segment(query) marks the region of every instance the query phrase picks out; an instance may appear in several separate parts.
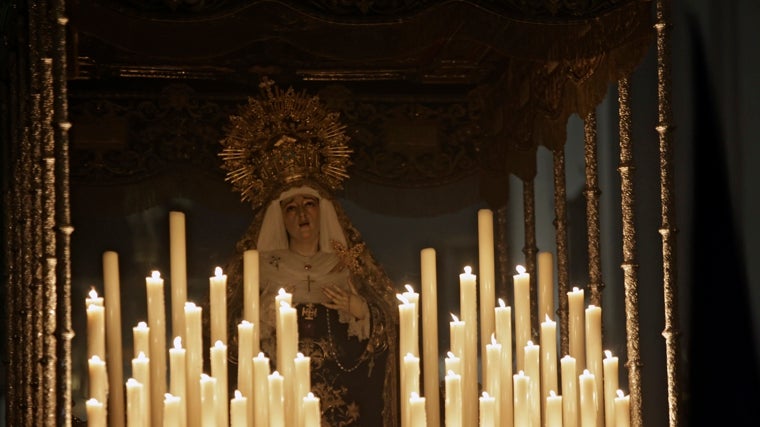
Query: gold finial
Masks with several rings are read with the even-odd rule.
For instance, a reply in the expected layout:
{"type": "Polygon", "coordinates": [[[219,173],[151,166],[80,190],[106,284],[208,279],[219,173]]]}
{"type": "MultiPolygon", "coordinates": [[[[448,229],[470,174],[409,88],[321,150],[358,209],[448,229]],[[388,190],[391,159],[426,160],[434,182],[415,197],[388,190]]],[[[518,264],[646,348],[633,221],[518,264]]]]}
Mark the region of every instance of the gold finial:
{"type": "Polygon", "coordinates": [[[348,177],[346,170],[351,163],[350,156],[352,151],[348,146],[349,137],[344,132],[346,126],[339,121],[339,113],[327,111],[317,96],[308,96],[305,91],[298,93],[291,87],[284,92],[269,79],[263,78],[259,86],[262,92],[261,98],[250,97],[247,104],[241,107],[237,114],[231,116],[228,134],[221,141],[223,148],[220,154],[223,170],[227,171],[226,178],[241,195],[242,200],[249,201],[256,207],[261,206],[274,192],[282,189],[290,183],[303,179],[312,180],[332,191],[342,188],[342,181],[348,177]]]}

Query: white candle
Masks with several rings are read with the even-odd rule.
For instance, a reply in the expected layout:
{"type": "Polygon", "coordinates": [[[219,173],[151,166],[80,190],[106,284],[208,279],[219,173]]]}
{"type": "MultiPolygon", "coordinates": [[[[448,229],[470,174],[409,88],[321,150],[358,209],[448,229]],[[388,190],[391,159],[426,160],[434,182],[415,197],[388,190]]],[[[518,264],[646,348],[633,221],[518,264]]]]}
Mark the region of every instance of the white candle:
{"type": "MultiPolygon", "coordinates": [[[[294,361],[294,371],[295,379],[294,383],[295,391],[295,402],[302,403],[303,399],[308,394],[311,389],[310,372],[310,357],[306,357],[302,353],[298,352],[294,361]]],[[[304,412],[302,404],[295,404],[296,420],[296,425],[301,426],[304,421],[304,412]]]]}
{"type": "Polygon", "coordinates": [[[579,377],[580,405],[581,423],[581,427],[597,427],[597,413],[598,409],[596,393],[596,384],[595,377],[587,368],[579,377]]]}
{"type": "Polygon", "coordinates": [[[135,358],[141,353],[148,355],[150,351],[150,330],[146,322],[140,321],[137,325],[133,327],[133,358],[135,358]]]}
{"type": "Polygon", "coordinates": [[[103,307],[104,303],[103,297],[99,296],[96,289],[93,287],[88,293],[87,297],[85,299],[85,309],[91,305],[97,305],[103,307]]]}
{"type": "Polygon", "coordinates": [[[159,426],[163,424],[163,408],[166,389],[166,321],[164,301],[164,282],[158,271],[153,271],[151,276],[146,278],[146,289],[148,312],[149,342],[149,354],[151,370],[151,382],[150,395],[152,412],[151,417],[152,425],[159,426]]]}
{"type": "Polygon", "coordinates": [[[136,358],[132,359],[132,377],[144,386],[141,390],[142,395],[145,420],[144,421],[145,425],[149,425],[152,415],[151,416],[153,410],[150,395],[151,384],[150,377],[150,360],[142,351],[136,358]]]}
{"type": "Polygon", "coordinates": [[[186,426],[186,403],[187,399],[186,384],[186,350],[182,348],[181,337],[177,336],[174,340],[174,347],[169,349],[170,381],[169,389],[171,395],[180,399],[179,406],[179,413],[177,417],[178,425],[186,426]]]}
{"type": "Polygon", "coordinates": [[[609,427],[615,426],[615,422],[616,418],[615,413],[615,397],[619,387],[618,372],[618,358],[613,356],[610,350],[604,350],[605,357],[603,363],[604,402],[605,418],[605,425],[609,427]]]}
{"type": "Polygon", "coordinates": [[[451,370],[448,370],[444,379],[445,381],[445,427],[462,427],[462,422],[461,375],[458,374],[451,370]]]}
{"type": "Polygon", "coordinates": [[[540,336],[541,358],[541,396],[545,397],[549,395],[549,390],[558,390],[557,363],[558,363],[557,354],[556,322],[552,320],[549,316],[546,316],[545,321],[541,323],[540,336]]]}
{"type": "MultiPolygon", "coordinates": [[[[480,329],[481,355],[486,354],[486,348],[495,330],[495,321],[493,308],[495,307],[495,282],[494,249],[493,212],[489,209],[478,209],[478,234],[479,286],[480,329]]],[[[488,377],[489,371],[487,357],[481,370],[484,374],[482,381],[486,385],[489,381],[488,377]]]]}
{"type": "Polygon", "coordinates": [[[257,427],[267,427],[269,424],[269,404],[268,400],[269,392],[269,382],[268,378],[270,374],[269,358],[265,357],[263,353],[259,352],[257,356],[253,358],[253,374],[254,396],[251,404],[254,408],[254,425],[257,427]]]}
{"type": "Polygon", "coordinates": [[[434,248],[426,248],[421,251],[421,291],[422,307],[423,367],[424,391],[426,395],[426,416],[429,424],[436,426],[440,425],[439,378],[439,366],[438,321],[437,296],[436,254],[434,248]]]}
{"type": "Polygon", "coordinates": [[[461,376],[461,362],[460,358],[456,357],[451,351],[447,352],[447,356],[444,361],[445,363],[445,371],[447,372],[451,371],[456,374],[461,376]]]}
{"type": "Polygon", "coordinates": [[[518,265],[516,268],[519,273],[513,276],[514,295],[515,317],[514,321],[515,325],[516,367],[517,370],[524,370],[524,354],[521,350],[526,346],[528,341],[531,340],[531,320],[530,297],[530,276],[522,265],[518,265]]]}
{"type": "Polygon", "coordinates": [[[227,343],[227,312],[226,303],[227,281],[227,275],[223,274],[221,267],[216,267],[214,275],[209,278],[209,298],[210,314],[211,342],[222,341],[223,345],[227,343]]]}
{"type": "Polygon", "coordinates": [[[401,393],[402,409],[403,407],[402,418],[402,426],[415,426],[412,424],[412,409],[409,403],[410,396],[415,393],[419,395],[420,389],[419,385],[420,383],[419,379],[420,375],[419,358],[411,353],[408,353],[403,359],[401,367],[402,372],[401,393]]]}
{"type": "Polygon", "coordinates": [[[87,425],[89,427],[107,427],[106,418],[106,411],[103,403],[94,398],[91,398],[86,401],[87,425]]]}
{"type": "Polygon", "coordinates": [[[215,401],[216,395],[216,379],[204,373],[200,377],[199,383],[201,398],[201,427],[217,427],[217,417],[216,410],[217,406],[215,401]]]}
{"type": "MultiPolygon", "coordinates": [[[[493,399],[500,398],[501,392],[501,359],[502,345],[496,341],[494,333],[491,337],[491,344],[486,345],[486,361],[487,359],[486,369],[488,370],[486,387],[485,390],[493,399]]],[[[500,409],[499,405],[493,404],[493,426],[500,426],[500,409]]],[[[482,417],[481,422],[482,425],[482,417]]]]}
{"type": "Polygon", "coordinates": [[[89,386],[89,397],[94,399],[101,403],[106,402],[108,391],[106,363],[98,355],[94,355],[88,360],[89,386]]]}
{"type": "Polygon", "coordinates": [[[495,398],[486,391],[484,391],[479,399],[479,425],[482,427],[493,427],[497,425],[495,413],[496,409],[495,398]]]}
{"type": "Polygon", "coordinates": [[[408,299],[408,295],[405,293],[403,294],[397,294],[397,299],[402,302],[398,305],[399,315],[399,353],[401,357],[409,353],[416,355],[418,337],[415,319],[415,304],[408,299]]]}
{"type": "Polygon", "coordinates": [[[187,301],[187,274],[186,259],[185,216],[183,212],[173,212],[169,213],[170,255],[171,295],[172,317],[172,336],[178,336],[185,337],[186,330],[184,316],[184,308],[187,301]]]}
{"type": "Polygon", "coordinates": [[[239,389],[234,391],[234,397],[230,401],[230,427],[248,427],[248,411],[247,398],[243,396],[239,389]]]}
{"type": "Polygon", "coordinates": [[[603,425],[605,421],[603,398],[604,394],[603,367],[602,358],[603,354],[602,345],[602,311],[601,307],[590,305],[585,309],[585,327],[586,349],[586,367],[595,378],[596,391],[595,395],[599,405],[597,412],[597,425],[603,425]]]}
{"type": "Polygon", "coordinates": [[[127,427],[144,427],[148,424],[147,410],[145,407],[147,400],[144,396],[146,394],[143,386],[140,382],[133,378],[129,378],[126,383],[126,395],[127,413],[126,415],[127,427]]]}
{"type": "Polygon", "coordinates": [[[191,302],[186,302],[184,310],[186,331],[184,335],[186,343],[186,376],[187,384],[186,419],[189,427],[199,427],[201,420],[201,400],[200,379],[203,372],[203,361],[202,326],[201,320],[202,312],[202,307],[197,306],[191,302]]]}
{"type": "Polygon", "coordinates": [[[124,390],[121,386],[123,383],[122,336],[119,269],[117,252],[107,251],[103,254],[104,295],[106,322],[106,362],[108,366],[108,383],[114,385],[109,392],[107,405],[108,411],[109,425],[113,427],[124,427],[125,414],[124,399],[124,390]]]}
{"type": "Polygon", "coordinates": [[[420,426],[424,427],[427,425],[426,416],[425,402],[425,398],[420,396],[417,392],[413,392],[409,398],[410,414],[410,425],[415,427],[420,426]]]}
{"type": "Polygon", "coordinates": [[[228,391],[227,358],[227,346],[221,340],[217,340],[212,348],[210,348],[211,374],[216,380],[215,387],[216,423],[220,426],[226,426],[229,424],[228,391]]]}
{"type": "Polygon", "coordinates": [[[268,376],[269,390],[269,425],[272,427],[285,427],[284,396],[283,377],[276,371],[268,376]]]}
{"type": "Polygon", "coordinates": [[[100,305],[91,303],[86,307],[87,325],[87,355],[89,359],[96,355],[103,359],[106,357],[105,344],[105,309],[103,305],[100,305]]]}
{"type": "Polygon", "coordinates": [[[577,427],[579,423],[579,410],[577,377],[578,379],[576,359],[569,355],[565,355],[560,361],[561,369],[562,391],[563,399],[563,427],[577,427]]]}
{"type": "Polygon", "coordinates": [[[586,338],[585,337],[584,302],[584,291],[574,286],[573,290],[567,293],[568,301],[568,311],[569,353],[576,361],[578,371],[582,371],[585,367],[586,360],[585,347],[586,338]]]}
{"type": "MultiPolygon", "coordinates": [[[[284,359],[285,355],[283,348],[288,345],[287,351],[291,350],[290,345],[282,343],[286,338],[289,342],[292,341],[292,336],[293,331],[287,332],[283,329],[284,326],[282,316],[284,312],[281,308],[285,306],[289,307],[292,306],[292,295],[281,288],[275,298],[275,311],[276,345],[276,365],[281,372],[286,363],[284,359]]],[[[293,350],[292,354],[288,354],[287,357],[291,358],[295,356],[297,350],[293,350]]],[[[286,371],[281,373],[286,375],[286,371]]]]}
{"type": "Polygon", "coordinates": [[[551,252],[539,252],[537,258],[537,266],[538,274],[537,278],[538,286],[538,319],[543,319],[547,317],[554,318],[554,284],[553,261],[553,256],[551,252]]]}
{"type": "Polygon", "coordinates": [[[555,390],[550,390],[548,395],[546,398],[546,427],[562,427],[563,397],[556,395],[555,390]]]}
{"type": "Polygon", "coordinates": [[[512,332],[511,307],[506,306],[503,300],[499,298],[499,304],[495,309],[495,331],[496,339],[501,345],[501,356],[500,401],[499,405],[500,409],[500,427],[512,427],[513,423],[513,381],[512,332]]]}
{"type": "Polygon", "coordinates": [[[163,427],[169,427],[184,426],[184,405],[182,405],[182,399],[169,393],[165,393],[163,404],[164,411],[163,414],[163,427]]]}
{"type": "Polygon", "coordinates": [[[541,426],[541,402],[542,400],[540,388],[540,346],[534,344],[530,339],[524,349],[524,358],[525,374],[530,378],[530,382],[529,386],[530,390],[529,394],[531,419],[534,426],[541,426]]]}
{"type": "Polygon", "coordinates": [[[306,396],[303,399],[303,406],[304,420],[303,427],[319,427],[321,422],[319,398],[315,397],[312,392],[308,392],[306,396]]]}
{"type": "Polygon", "coordinates": [[[476,276],[471,273],[471,266],[464,267],[464,273],[460,274],[460,310],[464,324],[464,354],[460,355],[463,365],[463,418],[465,425],[475,426],[478,422],[477,416],[478,398],[478,369],[477,365],[478,351],[477,303],[476,298],[476,276]]]}
{"type": "Polygon", "coordinates": [[[518,427],[532,426],[532,422],[530,402],[530,379],[523,371],[519,371],[518,374],[513,375],[514,416],[514,425],[518,427]]]}
{"type": "Polygon", "coordinates": [[[615,427],[630,427],[630,401],[629,403],[630,396],[625,394],[621,389],[616,391],[617,396],[614,400],[615,414],[615,427]]]}
{"type": "MultiPolygon", "coordinates": [[[[295,411],[296,402],[295,397],[294,363],[297,353],[298,347],[297,310],[291,306],[286,302],[282,302],[279,311],[281,329],[283,336],[280,342],[281,346],[277,349],[279,357],[284,362],[277,367],[281,374],[283,379],[284,405],[284,422],[289,426],[295,425],[296,420],[295,411]]],[[[300,404],[300,397],[298,401],[300,404]]]]}
{"type": "MultiPolygon", "coordinates": [[[[244,306],[243,319],[255,325],[259,325],[260,317],[260,301],[259,297],[260,281],[260,259],[258,250],[249,249],[245,251],[243,255],[243,273],[244,295],[244,306]]],[[[259,327],[257,326],[252,330],[251,354],[257,354],[260,349],[260,342],[259,327]]],[[[251,401],[247,404],[251,407],[251,401]]]]}
{"type": "Polygon", "coordinates": [[[253,337],[254,324],[246,320],[242,320],[238,325],[238,359],[237,382],[237,387],[243,396],[247,398],[247,419],[253,420],[253,355],[252,351],[253,347],[252,341],[253,337]]]}
{"type": "Polygon", "coordinates": [[[411,352],[416,356],[420,356],[419,347],[419,293],[415,292],[413,288],[410,284],[406,284],[405,287],[406,291],[402,294],[406,299],[413,307],[412,323],[411,327],[414,332],[414,334],[417,339],[412,340],[413,348],[411,352]]]}

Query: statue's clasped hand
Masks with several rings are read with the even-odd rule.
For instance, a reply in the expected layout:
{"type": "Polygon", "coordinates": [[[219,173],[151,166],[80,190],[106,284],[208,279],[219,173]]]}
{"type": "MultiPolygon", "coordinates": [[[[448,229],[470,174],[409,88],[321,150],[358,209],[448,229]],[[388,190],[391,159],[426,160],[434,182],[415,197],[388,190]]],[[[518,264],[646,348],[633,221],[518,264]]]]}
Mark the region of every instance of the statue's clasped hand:
{"type": "Polygon", "coordinates": [[[323,293],[328,299],[328,301],[324,303],[325,306],[332,309],[348,312],[358,320],[364,319],[367,315],[368,309],[365,299],[352,290],[342,289],[336,286],[331,286],[323,288],[323,293]]]}

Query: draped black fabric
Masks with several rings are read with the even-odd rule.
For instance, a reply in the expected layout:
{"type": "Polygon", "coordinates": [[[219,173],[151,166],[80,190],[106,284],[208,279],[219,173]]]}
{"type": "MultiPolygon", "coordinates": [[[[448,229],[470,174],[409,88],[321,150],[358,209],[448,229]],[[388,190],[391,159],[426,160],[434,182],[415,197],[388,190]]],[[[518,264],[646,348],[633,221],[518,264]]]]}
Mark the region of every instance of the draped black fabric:
{"type": "Polygon", "coordinates": [[[700,425],[720,415],[721,425],[740,426],[757,425],[757,403],[760,399],[757,352],[750,305],[749,287],[742,244],[743,235],[735,222],[734,207],[729,186],[725,144],[714,97],[708,75],[703,42],[697,31],[693,31],[694,103],[694,177],[693,242],[691,328],[691,338],[688,354],[689,411],[687,415],[693,425],[700,425]]]}

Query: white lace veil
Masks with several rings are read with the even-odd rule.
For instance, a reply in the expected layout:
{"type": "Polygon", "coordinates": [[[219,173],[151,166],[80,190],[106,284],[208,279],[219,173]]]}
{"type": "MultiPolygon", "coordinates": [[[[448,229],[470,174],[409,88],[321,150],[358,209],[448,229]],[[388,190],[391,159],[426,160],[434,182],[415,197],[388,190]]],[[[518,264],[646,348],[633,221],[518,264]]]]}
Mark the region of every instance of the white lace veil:
{"type": "Polygon", "coordinates": [[[283,192],[269,204],[263,218],[256,247],[260,251],[268,251],[288,248],[288,239],[280,204],[281,201],[298,194],[305,194],[319,198],[320,216],[320,234],[319,249],[324,252],[333,252],[332,240],[346,246],[346,240],[345,235],[340,225],[335,208],[331,200],[322,197],[317,190],[309,186],[299,186],[287,190],[283,192]]]}

